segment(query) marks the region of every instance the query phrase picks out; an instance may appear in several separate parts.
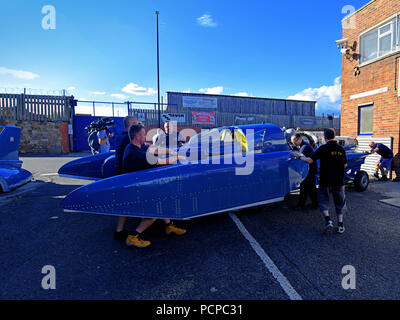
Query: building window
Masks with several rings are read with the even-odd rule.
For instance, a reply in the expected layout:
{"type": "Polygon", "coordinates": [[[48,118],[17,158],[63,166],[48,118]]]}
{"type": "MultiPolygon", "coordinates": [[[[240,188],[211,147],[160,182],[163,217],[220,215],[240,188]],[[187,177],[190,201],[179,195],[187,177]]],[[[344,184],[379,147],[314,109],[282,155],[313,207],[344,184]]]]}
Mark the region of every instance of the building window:
{"type": "Polygon", "coordinates": [[[359,123],[358,134],[361,135],[372,135],[373,133],[373,105],[368,105],[366,106],[360,106],[359,109],[359,123]]]}
{"type": "Polygon", "coordinates": [[[395,17],[385,22],[363,34],[360,37],[360,64],[366,63],[375,59],[383,57],[392,53],[400,49],[399,43],[400,23],[400,14],[395,17]]]}

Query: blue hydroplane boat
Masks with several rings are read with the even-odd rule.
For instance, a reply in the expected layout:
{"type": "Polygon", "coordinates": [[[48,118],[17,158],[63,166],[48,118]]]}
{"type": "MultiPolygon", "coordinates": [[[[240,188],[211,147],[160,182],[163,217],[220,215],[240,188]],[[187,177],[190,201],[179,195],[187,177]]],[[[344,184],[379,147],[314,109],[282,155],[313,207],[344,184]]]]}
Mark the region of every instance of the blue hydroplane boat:
{"type": "MultiPolygon", "coordinates": [[[[272,124],[263,124],[218,128],[194,137],[187,144],[180,148],[179,153],[185,155],[188,160],[179,163],[121,175],[113,176],[114,153],[95,155],[71,161],[59,169],[59,176],[99,180],[88,185],[76,189],[63,200],[61,206],[65,211],[109,215],[151,218],[187,219],[279,202],[290,192],[298,189],[301,183],[308,173],[308,164],[294,158],[281,128],[272,124]]],[[[365,154],[358,153],[350,158],[358,163],[365,154]]]]}

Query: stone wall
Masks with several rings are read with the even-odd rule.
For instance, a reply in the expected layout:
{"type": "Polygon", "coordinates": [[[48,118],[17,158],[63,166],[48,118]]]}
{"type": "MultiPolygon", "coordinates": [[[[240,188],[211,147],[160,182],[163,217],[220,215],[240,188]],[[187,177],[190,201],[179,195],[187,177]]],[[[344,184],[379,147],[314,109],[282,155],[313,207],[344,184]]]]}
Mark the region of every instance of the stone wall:
{"type": "Polygon", "coordinates": [[[51,122],[29,121],[0,120],[0,126],[16,126],[21,128],[20,151],[21,154],[28,153],[62,153],[69,152],[68,123],[64,122],[51,122]]]}

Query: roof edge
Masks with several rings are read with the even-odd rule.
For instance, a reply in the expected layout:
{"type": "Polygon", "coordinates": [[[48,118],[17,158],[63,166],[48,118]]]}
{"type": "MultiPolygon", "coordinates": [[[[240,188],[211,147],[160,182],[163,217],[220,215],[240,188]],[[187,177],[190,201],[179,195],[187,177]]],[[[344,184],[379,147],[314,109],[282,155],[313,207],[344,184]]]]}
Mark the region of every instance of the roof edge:
{"type": "Polygon", "coordinates": [[[347,19],[358,13],[373,3],[377,1],[378,0],[372,0],[357,10],[350,14],[345,17],[341,20],[342,22],[347,19]]]}
{"type": "Polygon", "coordinates": [[[187,93],[181,92],[167,91],[166,93],[186,95],[206,96],[223,97],[241,98],[254,99],[268,100],[287,101],[300,102],[313,103],[317,103],[317,101],[311,100],[295,100],[291,99],[273,98],[254,97],[246,96],[226,95],[209,94],[199,93],[187,93]]]}

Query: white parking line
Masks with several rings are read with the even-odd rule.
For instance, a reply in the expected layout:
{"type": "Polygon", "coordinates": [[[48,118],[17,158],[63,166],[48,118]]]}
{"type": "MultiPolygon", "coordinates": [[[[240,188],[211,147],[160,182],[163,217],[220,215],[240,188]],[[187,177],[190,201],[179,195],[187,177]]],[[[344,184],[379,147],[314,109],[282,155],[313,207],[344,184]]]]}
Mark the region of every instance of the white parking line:
{"type": "Polygon", "coordinates": [[[233,213],[229,213],[229,215],[238,228],[246,239],[250,242],[250,244],[254,250],[264,263],[268,270],[279,283],[282,288],[291,300],[302,300],[302,298],[296,291],[292,286],[284,275],[280,271],[271,259],[266,253],[261,246],[255,239],[248,231],[237,216],[233,213]]]}

